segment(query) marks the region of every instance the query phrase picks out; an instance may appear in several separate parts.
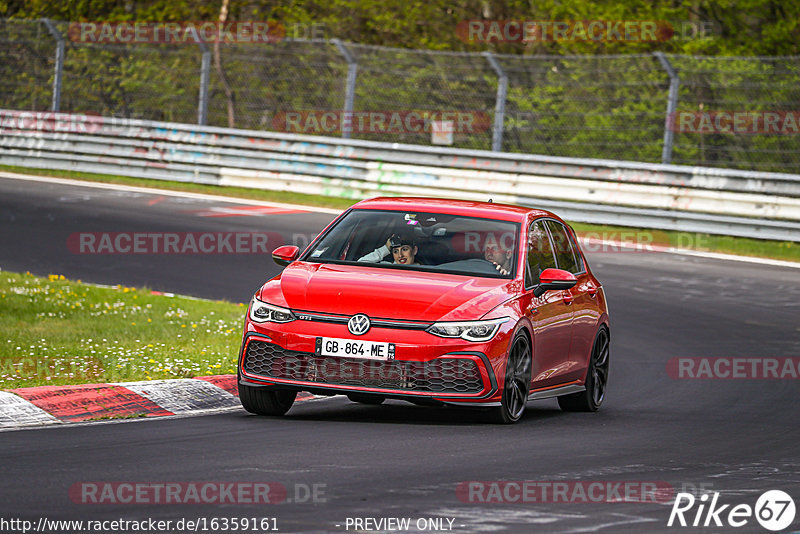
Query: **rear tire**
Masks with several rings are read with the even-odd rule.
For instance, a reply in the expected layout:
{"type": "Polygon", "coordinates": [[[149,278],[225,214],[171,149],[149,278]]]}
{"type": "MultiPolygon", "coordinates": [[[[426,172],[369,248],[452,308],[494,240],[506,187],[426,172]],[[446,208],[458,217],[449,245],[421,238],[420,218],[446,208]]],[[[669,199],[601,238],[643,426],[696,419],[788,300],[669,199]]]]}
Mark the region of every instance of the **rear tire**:
{"type": "Polygon", "coordinates": [[[379,405],[383,403],[386,399],[386,397],[378,395],[361,394],[355,393],[347,394],[348,399],[353,402],[358,403],[370,405],[379,405]]]}
{"type": "Polygon", "coordinates": [[[297,390],[277,389],[265,387],[256,387],[244,385],[239,382],[238,386],[239,398],[245,410],[253,414],[271,416],[283,416],[292,406],[295,400],[297,394],[297,390]]]}
{"type": "Polygon", "coordinates": [[[530,387],[532,369],[531,364],[531,347],[527,337],[524,333],[520,332],[515,337],[510,349],[506,367],[504,384],[500,406],[491,409],[490,417],[493,422],[500,424],[509,424],[516,423],[523,415],[526,405],[530,387]]]}
{"type": "Polygon", "coordinates": [[[597,334],[591,355],[585,383],[586,391],[563,396],[557,398],[560,407],[563,411],[572,412],[594,412],[598,410],[604,399],[608,379],[610,348],[610,337],[606,327],[601,327],[597,334]]]}

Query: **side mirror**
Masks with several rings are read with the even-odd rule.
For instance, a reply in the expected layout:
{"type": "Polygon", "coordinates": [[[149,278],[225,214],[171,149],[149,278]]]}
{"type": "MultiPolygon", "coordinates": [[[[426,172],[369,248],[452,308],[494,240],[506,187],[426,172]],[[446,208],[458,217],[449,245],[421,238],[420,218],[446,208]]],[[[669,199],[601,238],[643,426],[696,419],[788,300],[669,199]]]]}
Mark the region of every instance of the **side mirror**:
{"type": "Polygon", "coordinates": [[[299,247],[292,245],[285,245],[280,247],[279,247],[272,252],[272,258],[278,265],[287,266],[299,256],[299,247]]]}
{"type": "Polygon", "coordinates": [[[576,285],[577,281],[576,277],[571,273],[564,270],[553,268],[547,268],[540,274],[540,283],[534,287],[533,294],[538,297],[550,290],[566,290],[571,288],[576,285]]]}

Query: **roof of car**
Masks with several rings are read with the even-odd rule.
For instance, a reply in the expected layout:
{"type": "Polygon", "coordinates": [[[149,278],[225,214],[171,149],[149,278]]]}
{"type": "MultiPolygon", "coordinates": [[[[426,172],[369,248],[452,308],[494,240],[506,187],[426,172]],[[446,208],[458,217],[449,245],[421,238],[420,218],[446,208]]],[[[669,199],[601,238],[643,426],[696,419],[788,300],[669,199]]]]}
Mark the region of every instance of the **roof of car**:
{"type": "Polygon", "coordinates": [[[515,221],[522,221],[527,214],[532,214],[536,216],[554,216],[549,211],[513,205],[484,202],[438,198],[416,197],[378,197],[362,201],[353,206],[353,209],[370,209],[400,211],[429,211],[459,215],[515,221]]]}

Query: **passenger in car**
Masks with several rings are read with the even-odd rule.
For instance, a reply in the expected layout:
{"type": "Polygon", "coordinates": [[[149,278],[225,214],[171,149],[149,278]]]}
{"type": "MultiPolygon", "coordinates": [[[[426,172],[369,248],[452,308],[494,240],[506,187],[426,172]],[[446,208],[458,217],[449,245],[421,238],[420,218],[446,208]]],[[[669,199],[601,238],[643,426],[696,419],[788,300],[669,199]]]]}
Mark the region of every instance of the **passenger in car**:
{"type": "Polygon", "coordinates": [[[496,270],[503,275],[508,275],[511,270],[511,261],[513,254],[513,250],[507,250],[495,241],[491,241],[487,240],[484,247],[484,258],[495,266],[496,270]]]}
{"type": "Polygon", "coordinates": [[[385,244],[371,252],[358,259],[358,262],[385,263],[392,263],[404,265],[418,265],[416,258],[418,250],[414,236],[411,232],[403,232],[398,234],[394,234],[388,238],[385,244]],[[383,258],[391,254],[393,262],[383,258]]]}

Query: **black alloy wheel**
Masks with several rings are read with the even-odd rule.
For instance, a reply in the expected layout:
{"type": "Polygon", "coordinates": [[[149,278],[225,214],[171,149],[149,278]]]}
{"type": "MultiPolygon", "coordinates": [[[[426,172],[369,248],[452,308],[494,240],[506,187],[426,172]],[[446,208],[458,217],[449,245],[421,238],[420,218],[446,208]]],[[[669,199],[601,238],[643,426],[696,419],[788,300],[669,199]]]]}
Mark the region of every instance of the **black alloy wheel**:
{"type": "Polygon", "coordinates": [[[525,410],[530,387],[532,367],[531,363],[531,346],[527,337],[523,332],[519,332],[515,337],[508,355],[502,398],[500,406],[493,408],[491,413],[493,422],[504,424],[516,423],[522,416],[525,410]]]}
{"type": "Polygon", "coordinates": [[[610,338],[608,330],[603,326],[599,330],[594,343],[587,373],[585,385],[586,391],[558,397],[558,403],[562,410],[573,412],[596,412],[602,404],[605,397],[608,380],[610,353],[610,338]]]}

